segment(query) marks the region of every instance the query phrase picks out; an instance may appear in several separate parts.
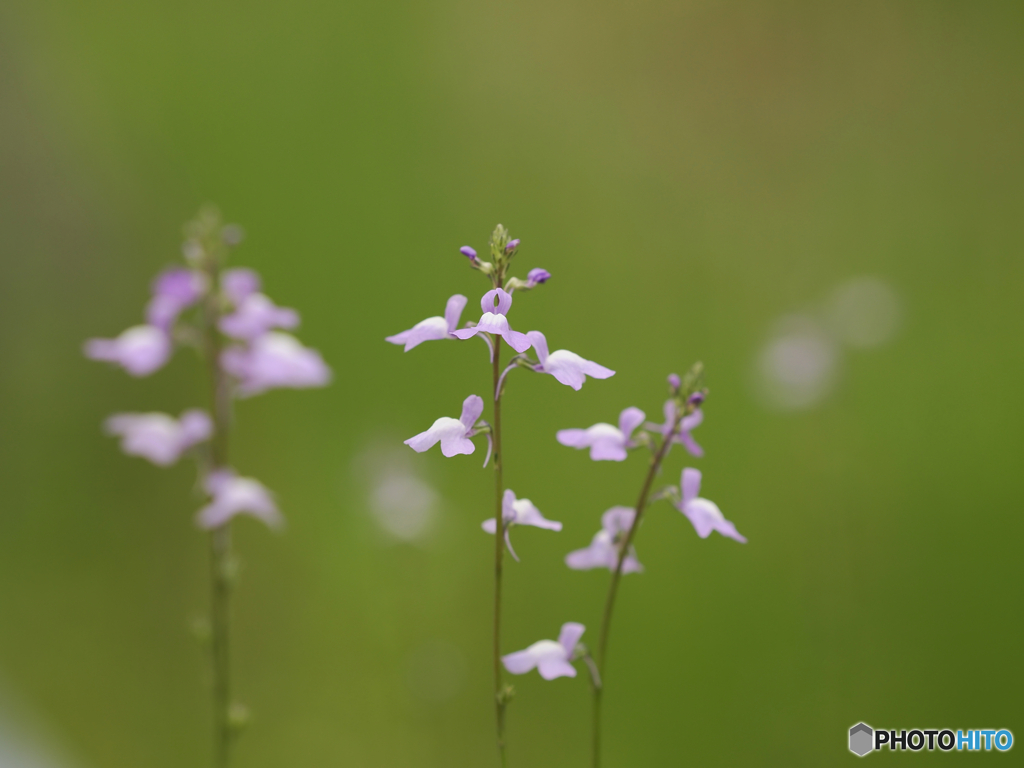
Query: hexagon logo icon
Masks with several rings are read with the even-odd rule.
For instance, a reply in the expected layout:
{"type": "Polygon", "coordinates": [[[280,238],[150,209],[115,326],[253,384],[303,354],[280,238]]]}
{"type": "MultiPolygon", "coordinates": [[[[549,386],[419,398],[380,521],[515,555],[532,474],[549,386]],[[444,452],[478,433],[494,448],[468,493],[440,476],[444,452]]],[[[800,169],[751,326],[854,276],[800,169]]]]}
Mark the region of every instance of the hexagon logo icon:
{"type": "Polygon", "coordinates": [[[873,729],[862,722],[850,728],[849,733],[849,750],[855,754],[862,757],[873,750],[873,729]]]}

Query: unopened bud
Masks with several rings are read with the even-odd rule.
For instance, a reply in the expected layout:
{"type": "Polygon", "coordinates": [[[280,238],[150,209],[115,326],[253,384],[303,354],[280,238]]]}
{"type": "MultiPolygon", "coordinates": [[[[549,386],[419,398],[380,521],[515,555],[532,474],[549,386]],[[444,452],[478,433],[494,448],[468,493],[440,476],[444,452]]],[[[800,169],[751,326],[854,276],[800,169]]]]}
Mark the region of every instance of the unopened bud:
{"type": "Polygon", "coordinates": [[[693,406],[699,406],[704,402],[706,395],[706,391],[699,391],[692,394],[687,400],[687,404],[693,406]]]}
{"type": "Polygon", "coordinates": [[[546,270],[542,268],[534,268],[529,271],[527,278],[528,287],[533,287],[539,284],[542,284],[551,278],[551,274],[546,270]]]}
{"type": "Polygon", "coordinates": [[[462,254],[467,257],[470,261],[474,263],[478,262],[478,257],[476,251],[472,247],[468,246],[464,246],[459,249],[462,254]]]}
{"type": "Polygon", "coordinates": [[[520,240],[518,239],[514,239],[507,243],[504,250],[506,254],[512,254],[518,247],[520,240]]]}
{"type": "Polygon", "coordinates": [[[670,386],[673,391],[677,391],[681,387],[681,382],[680,378],[677,374],[673,373],[668,376],[668,382],[670,386]]]}

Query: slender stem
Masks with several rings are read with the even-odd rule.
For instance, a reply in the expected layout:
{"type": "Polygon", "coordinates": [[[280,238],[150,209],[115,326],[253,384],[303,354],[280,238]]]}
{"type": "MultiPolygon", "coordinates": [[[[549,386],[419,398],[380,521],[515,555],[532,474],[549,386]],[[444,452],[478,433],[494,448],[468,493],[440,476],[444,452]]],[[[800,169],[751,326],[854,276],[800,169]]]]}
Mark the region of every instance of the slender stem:
{"type": "Polygon", "coordinates": [[[496,709],[497,743],[502,767],[507,766],[507,759],[504,735],[505,713],[507,703],[503,686],[501,663],[501,644],[500,640],[503,558],[504,553],[503,486],[503,461],[501,437],[501,415],[500,398],[501,370],[500,362],[501,336],[495,335],[492,359],[492,367],[494,387],[493,392],[493,456],[495,475],[495,579],[493,633],[494,688],[496,709]]]}
{"type": "Polygon", "coordinates": [[[612,616],[624,562],[631,546],[645,509],[653,482],[672,443],[672,436],[678,428],[681,412],[676,415],[673,428],[663,440],[661,445],[652,458],[650,465],[636,504],[633,522],[624,539],[620,542],[616,567],[612,574],[601,624],[596,663],[601,685],[595,685],[593,689],[592,754],[592,768],[600,768],[601,724],[601,711],[603,692],[603,685],[607,646],[612,616]]]}
{"type": "MultiPolygon", "coordinates": [[[[232,562],[230,521],[210,531],[211,589],[211,649],[213,680],[214,733],[214,764],[219,768],[225,768],[229,765],[232,734],[230,719],[230,621],[229,604],[232,576],[232,562]]],[[[230,393],[227,380],[220,367],[221,339],[218,329],[220,310],[215,287],[208,296],[203,307],[206,362],[214,424],[214,432],[211,443],[211,470],[224,469],[228,463],[228,440],[231,416],[230,393]]],[[[207,270],[211,286],[218,285],[219,267],[214,262],[207,270]]]]}

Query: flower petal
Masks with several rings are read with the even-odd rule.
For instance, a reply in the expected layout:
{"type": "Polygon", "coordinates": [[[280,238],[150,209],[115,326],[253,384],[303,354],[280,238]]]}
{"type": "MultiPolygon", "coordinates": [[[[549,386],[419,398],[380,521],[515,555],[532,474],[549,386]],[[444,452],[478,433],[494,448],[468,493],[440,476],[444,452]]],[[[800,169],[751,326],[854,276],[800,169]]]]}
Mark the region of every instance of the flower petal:
{"type": "Polygon", "coordinates": [[[623,435],[628,439],[636,428],[644,422],[646,415],[643,411],[635,407],[629,407],[622,411],[619,418],[619,428],[623,435]]]}
{"type": "Polygon", "coordinates": [[[565,446],[580,449],[586,448],[590,446],[590,439],[586,430],[580,429],[565,429],[559,430],[556,434],[556,438],[559,443],[565,446]]]}
{"type": "Polygon", "coordinates": [[[507,671],[512,674],[524,674],[530,671],[537,666],[537,660],[528,648],[527,649],[509,654],[502,657],[502,661],[507,671]]]}
{"type": "Polygon", "coordinates": [[[568,622],[562,625],[558,641],[565,651],[567,659],[571,658],[574,654],[576,646],[585,631],[585,626],[576,622],[568,622]]]}
{"type": "Polygon", "coordinates": [[[551,680],[561,677],[575,677],[577,673],[576,669],[567,660],[553,657],[543,657],[538,662],[537,667],[542,678],[546,680],[551,680]]]}
{"type": "Polygon", "coordinates": [[[446,305],[445,314],[446,327],[448,334],[457,329],[463,311],[468,301],[467,297],[460,294],[455,294],[449,298],[446,305]]]}
{"type": "Polygon", "coordinates": [[[514,516],[514,523],[518,525],[527,525],[555,531],[560,531],[562,528],[562,522],[547,520],[533,503],[528,499],[519,499],[513,503],[514,516]]]}
{"type": "Polygon", "coordinates": [[[521,354],[527,351],[531,347],[532,343],[528,335],[509,329],[502,334],[507,342],[517,353],[521,354]]]}
{"type": "Polygon", "coordinates": [[[692,468],[685,468],[682,473],[681,478],[681,484],[682,500],[684,504],[696,498],[699,494],[702,476],[699,470],[692,468]]]}
{"type": "Polygon", "coordinates": [[[548,346],[546,338],[542,332],[534,330],[527,333],[526,335],[537,354],[539,363],[543,366],[549,355],[548,346]]]}

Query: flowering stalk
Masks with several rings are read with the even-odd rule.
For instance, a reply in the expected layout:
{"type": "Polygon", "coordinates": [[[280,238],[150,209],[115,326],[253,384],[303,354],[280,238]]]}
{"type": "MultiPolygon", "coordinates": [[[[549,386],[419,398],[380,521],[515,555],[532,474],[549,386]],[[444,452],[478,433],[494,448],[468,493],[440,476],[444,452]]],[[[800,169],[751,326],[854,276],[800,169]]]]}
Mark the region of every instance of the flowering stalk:
{"type": "Polygon", "coordinates": [[[604,379],[615,372],[563,349],[549,354],[545,335],[536,330],[521,334],[510,327],[507,315],[513,304],[512,293],[532,290],[550,279],[550,273],[538,267],[529,271],[526,280],[507,276],[508,265],[517,252],[519,240],[511,240],[505,227],[498,225],[490,239],[491,262],[481,260],[469,245],[459,249],[472,266],[490,280],[491,288],[481,299],[481,320],[458,327],[468,299],[458,294],[449,297],[444,315],[426,318],[409,329],[385,338],[388,342],[404,346],[406,352],[427,341],[453,339],[463,340],[478,336],[488,345],[492,370],[492,422],[478,422],[484,407],[482,398],[472,394],[464,400],[461,418],[439,417],[430,428],[404,442],[419,453],[440,442],[442,454],[447,457],[475,452],[474,435],[487,435],[489,446],[485,467],[493,454],[495,479],[495,516],[481,524],[484,531],[494,536],[493,668],[497,743],[501,766],[507,765],[505,726],[507,707],[515,691],[503,681],[502,665],[512,674],[521,674],[539,665],[543,676],[575,676],[575,671],[569,662],[576,657],[576,642],[584,627],[571,622],[565,625],[561,644],[546,640],[532,646],[533,651],[501,656],[502,581],[505,547],[517,561],[509,533],[514,526],[530,526],[559,531],[562,523],[546,519],[528,498],[518,499],[513,491],[504,487],[501,408],[501,398],[508,373],[518,367],[553,376],[558,381],[579,391],[587,376],[604,379]],[[503,372],[501,360],[503,341],[517,353],[503,372]],[[539,360],[531,361],[525,353],[533,346],[539,360]]]}
{"type": "Polygon", "coordinates": [[[198,461],[201,481],[209,500],[196,516],[196,524],[210,533],[211,597],[209,632],[213,677],[214,760],[218,768],[228,767],[233,739],[246,721],[245,707],[231,702],[229,636],[229,598],[237,568],[232,554],[230,525],[235,515],[250,514],[275,529],[283,520],[269,491],[255,479],[237,476],[227,463],[232,400],[281,387],[300,388],[324,386],[331,374],[318,352],[304,347],[292,336],[275,329],[294,328],[300,320],[294,310],[278,307],[260,291],[260,278],[249,269],[223,269],[228,249],[242,239],[239,227],[223,226],[215,209],[204,209],[196,220],[188,225],[183,249],[186,265],[166,269],[155,281],[144,324],[130,328],[114,339],[91,339],[85,344],[85,356],[116,364],[135,377],[148,376],[167,363],[177,345],[194,347],[201,353],[206,369],[213,418],[201,409],[186,410],[178,420],[164,413],[117,413],[106,421],[107,432],[119,436],[124,453],[143,457],[160,466],[168,466],[190,452],[198,461]],[[207,451],[192,450],[207,441],[207,451]]]}

